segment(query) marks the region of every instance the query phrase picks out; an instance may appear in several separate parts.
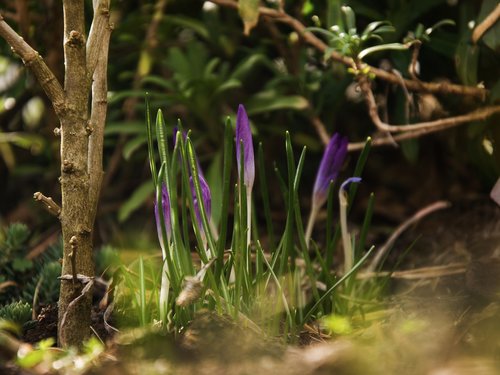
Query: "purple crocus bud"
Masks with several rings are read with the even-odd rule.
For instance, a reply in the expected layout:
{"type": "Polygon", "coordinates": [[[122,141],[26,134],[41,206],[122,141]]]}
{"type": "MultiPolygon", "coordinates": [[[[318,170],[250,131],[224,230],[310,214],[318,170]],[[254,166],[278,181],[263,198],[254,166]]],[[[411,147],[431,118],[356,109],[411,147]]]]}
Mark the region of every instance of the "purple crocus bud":
{"type": "Polygon", "coordinates": [[[236,154],[238,169],[238,175],[241,175],[240,166],[240,155],[241,149],[240,142],[243,142],[244,174],[244,182],[246,185],[249,192],[252,189],[255,177],[255,165],[253,144],[249,121],[246,111],[243,105],[240,104],[238,109],[236,123],[236,154]]]}
{"type": "Polygon", "coordinates": [[[318,207],[322,206],[325,202],[327,198],[329,185],[331,181],[336,179],[347,155],[347,149],[348,141],[347,137],[340,136],[337,132],[332,137],[324,152],[317,174],[313,190],[313,203],[318,207]]]}
{"type": "MultiPolygon", "coordinates": [[[[165,222],[166,231],[167,235],[167,240],[170,241],[171,233],[171,229],[170,206],[170,202],[168,192],[165,184],[162,184],[162,210],[165,222]]],[[[154,208],[156,223],[158,238],[163,251],[163,237],[160,218],[159,213],[158,203],[155,199],[154,208]]]]}
{"type": "Polygon", "coordinates": [[[358,183],[362,181],[362,178],[358,177],[350,177],[343,182],[340,187],[340,190],[346,191],[348,187],[351,183],[358,183]]]}
{"type": "MultiPolygon", "coordinates": [[[[209,186],[200,170],[198,175],[199,179],[203,202],[202,203],[208,220],[210,220],[211,212],[211,194],[209,186]]],[[[194,208],[198,226],[198,227],[203,233],[203,225],[202,221],[201,212],[196,194],[195,188],[192,175],[189,181],[190,181],[190,185],[193,198],[194,208]]]]}

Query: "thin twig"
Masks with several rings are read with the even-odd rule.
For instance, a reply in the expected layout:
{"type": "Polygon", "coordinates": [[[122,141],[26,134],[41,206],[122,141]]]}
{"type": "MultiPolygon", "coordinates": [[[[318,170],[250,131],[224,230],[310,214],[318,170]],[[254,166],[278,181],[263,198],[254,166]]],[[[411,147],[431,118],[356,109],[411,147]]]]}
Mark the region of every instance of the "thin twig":
{"type": "Polygon", "coordinates": [[[34,293],[32,304],[32,320],[36,320],[37,314],[36,315],[37,307],[38,303],[39,293],[44,277],[45,276],[41,275],[36,285],[36,287],[34,293]]]}
{"type": "Polygon", "coordinates": [[[484,33],[496,23],[500,17],[500,4],[498,4],[494,10],[475,28],[472,34],[472,41],[475,45],[481,37],[482,37],[484,33]]]}
{"type": "MultiPolygon", "coordinates": [[[[476,97],[484,100],[488,92],[485,88],[458,85],[445,82],[424,82],[405,79],[405,85],[409,90],[416,91],[423,91],[437,93],[464,95],[476,97]]],[[[327,44],[306,29],[306,27],[297,19],[284,12],[260,6],[259,11],[260,15],[269,17],[278,22],[284,23],[288,25],[293,29],[309,44],[319,51],[324,53],[328,48],[327,44]]],[[[399,84],[399,78],[392,73],[368,65],[370,72],[378,78],[395,84],[399,84]]],[[[349,67],[353,67],[355,62],[351,59],[335,51],[329,56],[334,60],[343,64],[349,67]]],[[[210,0],[212,3],[231,8],[238,9],[238,2],[231,0],[210,0]]]]}
{"type": "Polygon", "coordinates": [[[330,137],[327,132],[324,124],[321,120],[318,115],[314,113],[312,109],[311,110],[311,114],[309,118],[321,141],[325,146],[328,145],[329,141],[330,141],[330,137]]]}
{"type": "Polygon", "coordinates": [[[483,120],[497,113],[500,113],[500,105],[481,108],[464,115],[461,115],[433,121],[423,122],[407,125],[391,125],[383,122],[380,118],[374,96],[370,86],[370,82],[367,77],[362,77],[359,82],[359,85],[364,95],[368,107],[368,111],[371,119],[375,125],[380,131],[387,132],[400,132],[417,131],[429,129],[435,129],[435,131],[453,126],[457,126],[469,122],[479,120],[483,120]]]}
{"type": "Polygon", "coordinates": [[[76,261],[77,252],[78,248],[78,241],[76,237],[77,236],[72,236],[69,242],[71,247],[71,251],[69,255],[71,262],[71,266],[73,281],[73,285],[74,287],[77,280],[76,261]]]}
{"type": "Polygon", "coordinates": [[[467,265],[466,263],[455,263],[447,265],[424,267],[415,269],[398,271],[393,271],[375,272],[369,271],[360,273],[355,277],[358,279],[367,279],[381,277],[386,277],[388,276],[394,279],[403,279],[408,280],[423,279],[436,278],[446,276],[461,274],[465,273],[467,265]]]}
{"type": "Polygon", "coordinates": [[[420,81],[417,76],[417,68],[418,58],[420,50],[422,44],[420,40],[415,40],[412,44],[412,55],[410,63],[408,67],[408,72],[414,81],[419,82],[421,82],[420,81]]]}
{"type": "Polygon", "coordinates": [[[61,210],[60,206],[55,203],[51,197],[47,197],[43,194],[40,192],[35,192],[33,196],[33,197],[36,201],[41,202],[46,210],[50,213],[57,217],[59,217],[61,212],[61,210]]]}
{"type": "Polygon", "coordinates": [[[408,228],[412,225],[420,220],[424,217],[438,210],[444,209],[450,207],[450,203],[446,201],[438,201],[416,212],[412,217],[411,217],[398,226],[396,229],[382,247],[378,250],[370,264],[367,269],[368,272],[375,272],[375,271],[386,254],[390,249],[399,236],[408,228]]]}

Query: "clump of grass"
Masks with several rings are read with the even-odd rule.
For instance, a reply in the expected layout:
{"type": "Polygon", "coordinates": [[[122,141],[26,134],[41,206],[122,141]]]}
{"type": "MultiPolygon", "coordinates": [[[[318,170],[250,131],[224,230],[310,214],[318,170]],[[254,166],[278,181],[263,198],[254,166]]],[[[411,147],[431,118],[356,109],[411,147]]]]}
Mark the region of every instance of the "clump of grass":
{"type": "MultiPolygon", "coordinates": [[[[253,142],[248,118],[242,105],[239,109],[236,126],[236,140],[229,119],[225,126],[223,163],[221,168],[222,204],[219,223],[215,226],[210,217],[210,188],[205,179],[196,155],[191,133],[183,131],[181,123],[173,135],[173,146],[169,146],[167,128],[161,110],[157,113],[155,125],[151,124],[148,104],[147,117],[149,160],[156,193],[155,211],[159,241],[163,263],[159,270],[141,258],[123,274],[138,322],[143,325],[156,321],[169,329],[180,331],[188,324],[198,310],[205,308],[230,315],[236,320],[263,329],[270,334],[281,334],[294,340],[305,323],[336,311],[347,313],[356,308],[355,297],[366,290],[366,283],[357,282],[354,276],[373,249],[365,249],[365,238],[370,223],[373,204],[373,194],[359,237],[351,236],[345,226],[341,232],[338,218],[334,212],[335,184],[347,150],[347,139],[335,136],[336,144],[325,151],[324,167],[320,168],[313,195],[316,200],[306,231],[301,220],[303,216],[299,202],[299,188],[305,163],[306,147],[302,149],[299,158],[295,158],[289,133],[285,134],[287,170],[284,176],[277,172],[286,213],[286,221],[283,233],[276,233],[271,218],[262,144],[258,145],[257,164],[254,159],[253,142]],[[262,196],[269,247],[264,248],[253,225],[256,220],[252,197],[254,179],[257,174],[262,196]],[[320,249],[312,236],[316,214],[326,202],[327,208],[326,246],[320,249]],[[340,248],[342,235],[344,251],[348,260],[345,267],[333,267],[333,254],[340,248]],[[236,182],[231,179],[235,161],[238,172],[236,182]],[[334,170],[327,164],[334,162],[334,170]]],[[[356,184],[341,190],[342,203],[340,216],[347,216],[356,193],[356,184]]],[[[371,146],[368,140],[354,171],[354,182],[359,182],[371,146]]]]}

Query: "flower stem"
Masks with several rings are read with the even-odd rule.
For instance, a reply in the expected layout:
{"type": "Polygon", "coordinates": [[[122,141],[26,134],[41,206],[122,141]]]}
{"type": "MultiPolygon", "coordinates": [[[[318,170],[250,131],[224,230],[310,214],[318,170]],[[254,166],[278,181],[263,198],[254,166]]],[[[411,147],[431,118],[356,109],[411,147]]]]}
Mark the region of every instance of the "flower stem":
{"type": "Polygon", "coordinates": [[[309,244],[312,233],[313,228],[318,214],[319,212],[319,208],[317,204],[313,201],[308,221],[305,234],[305,241],[308,248],[309,248],[309,244]]]}
{"type": "Polygon", "coordinates": [[[350,235],[348,231],[347,222],[347,205],[348,205],[346,192],[342,188],[339,191],[340,215],[340,221],[342,238],[344,253],[344,274],[346,274],[352,269],[353,263],[353,253],[351,239],[350,235]]]}

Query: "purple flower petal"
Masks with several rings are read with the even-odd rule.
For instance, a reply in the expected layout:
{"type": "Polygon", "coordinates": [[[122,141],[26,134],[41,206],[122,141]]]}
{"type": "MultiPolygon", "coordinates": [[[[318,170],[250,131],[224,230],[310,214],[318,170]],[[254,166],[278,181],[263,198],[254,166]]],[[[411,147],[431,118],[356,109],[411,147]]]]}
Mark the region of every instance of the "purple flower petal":
{"type": "MultiPolygon", "coordinates": [[[[200,169],[199,179],[203,202],[202,203],[208,220],[210,220],[211,212],[211,194],[209,186],[202,174],[200,169]]],[[[197,221],[198,227],[203,232],[203,224],[201,215],[201,211],[199,205],[194,184],[193,178],[191,175],[190,180],[190,185],[193,198],[194,208],[197,221]]]]}
{"type": "Polygon", "coordinates": [[[313,190],[313,199],[319,207],[326,201],[330,182],[336,179],[344,162],[347,152],[348,139],[339,135],[337,132],[332,137],[324,152],[317,174],[313,190]]]}
{"type": "Polygon", "coordinates": [[[238,168],[238,175],[241,176],[240,165],[240,155],[241,149],[240,142],[243,142],[244,162],[244,177],[243,175],[244,182],[249,190],[252,189],[255,177],[255,167],[253,143],[248,116],[243,105],[240,104],[238,109],[236,123],[236,156],[238,168]]]}
{"type": "Polygon", "coordinates": [[[358,183],[362,181],[362,178],[358,177],[350,177],[343,182],[340,187],[340,190],[342,190],[346,191],[348,187],[351,183],[358,183]]]}

